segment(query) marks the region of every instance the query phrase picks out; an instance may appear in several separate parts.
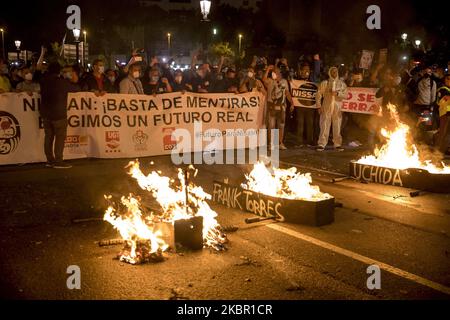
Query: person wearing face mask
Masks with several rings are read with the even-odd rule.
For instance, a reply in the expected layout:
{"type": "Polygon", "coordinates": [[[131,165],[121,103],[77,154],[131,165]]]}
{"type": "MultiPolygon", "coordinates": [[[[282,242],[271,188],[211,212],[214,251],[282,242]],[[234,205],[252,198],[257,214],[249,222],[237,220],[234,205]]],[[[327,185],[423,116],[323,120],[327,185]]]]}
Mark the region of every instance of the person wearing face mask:
{"type": "Polygon", "coordinates": [[[123,79],[120,83],[119,88],[120,86],[120,93],[123,94],[144,94],[144,91],[142,83],[140,80],[140,69],[141,69],[139,64],[135,63],[135,64],[130,65],[128,69],[128,76],[123,79]]]}
{"type": "Polygon", "coordinates": [[[426,140],[427,136],[428,135],[424,133],[433,127],[433,120],[432,115],[434,110],[434,106],[436,99],[437,90],[437,86],[436,81],[433,80],[432,75],[432,69],[428,67],[423,70],[423,74],[422,78],[418,81],[417,86],[417,97],[414,102],[412,110],[411,115],[413,119],[417,119],[416,126],[419,130],[415,132],[417,140],[426,140]]]}
{"type": "Polygon", "coordinates": [[[341,125],[342,121],[342,113],[340,106],[337,102],[344,99],[347,95],[347,86],[343,81],[339,79],[338,69],[332,66],[329,70],[329,79],[321,82],[317,91],[316,102],[319,109],[320,117],[320,135],[319,137],[317,151],[324,151],[328,142],[331,125],[333,129],[333,137],[334,149],[337,151],[345,151],[342,147],[341,125]]]}
{"type": "Polygon", "coordinates": [[[119,91],[117,78],[118,78],[117,72],[116,71],[112,69],[108,69],[105,73],[108,84],[107,87],[111,87],[112,88],[110,93],[118,93],[119,91]]]}
{"type": "Polygon", "coordinates": [[[416,114],[420,114],[424,109],[430,108],[436,100],[437,86],[436,82],[432,78],[432,72],[431,68],[425,68],[423,77],[418,81],[417,87],[418,93],[417,99],[414,102],[414,110],[416,114]]]}
{"type": "Polygon", "coordinates": [[[25,68],[21,71],[24,77],[24,81],[21,82],[17,85],[16,90],[18,92],[27,92],[31,97],[33,93],[39,93],[40,91],[40,86],[38,82],[33,81],[33,74],[29,68],[25,68]]]}
{"type": "Polygon", "coordinates": [[[93,71],[86,74],[82,81],[82,86],[83,90],[88,91],[94,92],[97,96],[101,96],[107,93],[114,93],[115,89],[113,85],[109,82],[105,75],[105,68],[103,60],[99,59],[93,60],[93,71]]]}
{"type": "Polygon", "coordinates": [[[159,69],[155,68],[152,68],[149,73],[149,78],[148,80],[144,82],[143,89],[144,89],[144,93],[148,95],[153,95],[165,93],[170,93],[172,92],[172,88],[167,78],[166,77],[162,77],[161,78],[159,69]]]}
{"type": "MultiPolygon", "coordinates": [[[[301,148],[305,146],[305,144],[310,148],[314,143],[314,119],[316,110],[311,108],[295,107],[295,114],[297,130],[296,135],[297,144],[297,148],[301,148]]],[[[311,71],[310,66],[306,61],[298,66],[297,73],[295,79],[303,81],[310,81],[311,71]]]]}
{"type": "Polygon", "coordinates": [[[8,67],[4,60],[0,59],[0,93],[10,92],[12,88],[11,85],[8,75],[8,67]]]}
{"type": "Polygon", "coordinates": [[[284,132],[286,116],[287,100],[289,100],[291,107],[291,113],[293,110],[293,101],[289,91],[289,85],[286,79],[282,79],[281,70],[277,69],[271,64],[267,69],[263,78],[264,83],[267,89],[267,119],[269,132],[268,137],[268,145],[272,144],[271,138],[272,134],[271,130],[278,129],[279,131],[279,149],[283,151],[287,149],[283,142],[284,138],[284,132]]]}
{"type": "Polygon", "coordinates": [[[184,76],[182,70],[178,69],[179,70],[176,70],[174,75],[174,79],[171,85],[173,93],[174,92],[181,92],[183,93],[190,90],[189,89],[187,85],[186,87],[186,82],[184,78],[184,76]]]}
{"type": "Polygon", "coordinates": [[[193,56],[191,66],[191,83],[193,92],[203,93],[207,93],[212,91],[211,74],[211,69],[209,63],[202,63],[196,70],[196,64],[198,60],[198,54],[193,56]]]}
{"type": "Polygon", "coordinates": [[[264,86],[260,80],[256,79],[256,75],[253,68],[251,67],[249,68],[248,68],[246,76],[242,79],[241,84],[239,88],[239,92],[242,93],[258,91],[264,94],[265,96],[266,90],[265,92],[264,86]]]}
{"type": "Polygon", "coordinates": [[[47,160],[46,166],[61,169],[66,169],[72,166],[64,162],[63,158],[64,142],[66,138],[68,122],[67,117],[67,100],[69,92],[77,92],[81,90],[78,84],[78,73],[75,67],[65,67],[64,78],[59,77],[61,66],[57,63],[51,63],[47,73],[42,76],[40,84],[41,90],[41,101],[40,114],[43,120],[44,132],[45,134],[44,149],[47,160]]]}

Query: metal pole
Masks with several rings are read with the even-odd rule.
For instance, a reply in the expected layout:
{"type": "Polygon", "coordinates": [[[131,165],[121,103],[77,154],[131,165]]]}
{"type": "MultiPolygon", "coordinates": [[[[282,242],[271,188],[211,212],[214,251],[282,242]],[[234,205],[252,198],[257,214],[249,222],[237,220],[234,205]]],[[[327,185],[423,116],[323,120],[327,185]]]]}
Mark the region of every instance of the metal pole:
{"type": "Polygon", "coordinates": [[[3,28],[1,32],[2,34],[2,46],[3,56],[3,60],[6,60],[5,47],[4,36],[4,32],[3,28]]]}
{"type": "Polygon", "coordinates": [[[85,30],[83,33],[84,34],[83,51],[83,68],[86,64],[86,50],[87,38],[87,34],[85,30]]]}
{"type": "Polygon", "coordinates": [[[76,44],[76,64],[80,63],[79,62],[79,42],[74,43],[76,44]]]}
{"type": "Polygon", "coordinates": [[[243,36],[239,35],[239,58],[241,55],[241,45],[242,37],[243,36]]]}

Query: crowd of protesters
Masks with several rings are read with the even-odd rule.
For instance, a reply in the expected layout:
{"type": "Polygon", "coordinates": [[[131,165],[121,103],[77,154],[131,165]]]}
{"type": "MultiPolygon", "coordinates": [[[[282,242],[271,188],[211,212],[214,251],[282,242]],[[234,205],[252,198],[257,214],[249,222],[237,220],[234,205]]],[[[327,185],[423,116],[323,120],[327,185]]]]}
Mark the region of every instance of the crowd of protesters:
{"type": "Polygon", "coordinates": [[[279,149],[285,149],[285,126],[293,127],[296,148],[309,147],[323,152],[331,139],[335,151],[344,151],[344,140],[351,146],[360,146],[362,138],[351,133],[349,127],[358,127],[367,132],[367,143],[372,147],[383,139],[379,130],[393,122],[386,105],[395,104],[401,119],[413,127],[416,140],[432,144],[443,153],[448,152],[450,136],[449,106],[450,100],[450,74],[445,74],[444,67],[420,65],[413,60],[401,68],[378,63],[370,71],[355,67],[349,68],[344,65],[325,67],[318,54],[298,61],[292,66],[285,57],[269,62],[267,58],[255,56],[248,65],[238,66],[233,62],[222,57],[216,65],[205,63],[197,54],[193,56],[190,69],[172,69],[172,60],[162,63],[154,56],[148,62],[135,52],[126,66],[117,65],[112,69],[105,69],[105,62],[99,59],[93,61],[91,70],[83,70],[78,65],[61,67],[58,63],[44,64],[45,51],[44,47],[38,60],[33,66],[10,67],[0,59],[0,93],[11,92],[41,93],[41,115],[43,119],[46,138],[45,149],[49,167],[66,167],[62,160],[62,154],[67,125],[66,101],[68,92],[89,91],[99,96],[110,93],[154,95],[173,92],[222,93],[237,94],[258,91],[266,97],[265,119],[268,129],[279,129],[279,149]],[[369,115],[341,112],[338,102],[346,98],[349,87],[368,87],[379,88],[375,96],[382,99],[379,115],[369,115]],[[316,102],[318,109],[294,107],[289,82],[294,79],[317,83],[316,102]],[[436,134],[431,141],[427,141],[427,129],[436,134]]]}

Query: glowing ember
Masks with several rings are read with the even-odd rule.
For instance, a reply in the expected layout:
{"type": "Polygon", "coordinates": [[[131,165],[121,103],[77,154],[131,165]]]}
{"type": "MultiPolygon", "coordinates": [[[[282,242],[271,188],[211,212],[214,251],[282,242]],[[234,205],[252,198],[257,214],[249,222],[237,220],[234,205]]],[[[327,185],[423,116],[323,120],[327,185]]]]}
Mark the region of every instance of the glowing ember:
{"type": "Polygon", "coordinates": [[[414,144],[408,143],[408,139],[410,134],[410,129],[408,125],[400,121],[398,113],[394,105],[390,104],[387,106],[391,116],[395,121],[396,125],[395,131],[390,131],[384,128],[381,130],[381,134],[388,140],[381,148],[376,148],[373,155],[363,157],[356,162],[358,163],[368,165],[398,169],[403,169],[414,168],[423,169],[436,174],[450,174],[450,168],[443,163],[438,166],[432,164],[430,160],[420,161],[421,157],[417,148],[414,144]]]}
{"type": "Polygon", "coordinates": [[[296,168],[294,167],[288,169],[272,168],[272,173],[262,162],[258,162],[254,166],[253,170],[246,176],[247,182],[242,184],[243,188],[256,192],[275,197],[290,199],[313,201],[319,201],[332,198],[332,196],[326,193],[322,193],[318,186],[311,185],[312,181],[311,174],[309,173],[304,174],[298,173],[296,168]]]}
{"type": "MultiPolygon", "coordinates": [[[[212,197],[201,188],[190,182],[186,187],[185,171],[178,169],[179,186],[174,185],[175,181],[169,177],[161,176],[161,172],[152,171],[150,174],[146,175],[141,171],[138,160],[129,162],[127,168],[130,175],[135,178],[142,189],[149,191],[159,204],[162,210],[158,213],[145,212],[139,198],[132,195],[121,198],[121,203],[109,206],[104,215],[104,220],[112,224],[119,232],[123,239],[127,241],[127,246],[119,259],[134,264],[149,260],[152,256],[161,254],[169,248],[168,244],[163,240],[164,236],[158,224],[169,223],[173,225],[175,221],[199,216],[203,217],[203,238],[204,246],[213,248],[217,250],[222,250],[227,237],[222,233],[221,228],[216,219],[217,213],[210,208],[206,201],[212,197]]],[[[108,201],[112,202],[112,196],[104,196],[108,201]]],[[[192,166],[188,169],[194,172],[194,177],[197,172],[192,166]]]]}

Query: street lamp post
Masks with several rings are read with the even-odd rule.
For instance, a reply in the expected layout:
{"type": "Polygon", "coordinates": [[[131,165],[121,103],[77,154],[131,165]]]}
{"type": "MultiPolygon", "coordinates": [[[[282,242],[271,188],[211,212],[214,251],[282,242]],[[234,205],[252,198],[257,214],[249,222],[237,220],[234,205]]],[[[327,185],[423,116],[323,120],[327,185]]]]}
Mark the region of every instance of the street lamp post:
{"type": "Polygon", "coordinates": [[[14,41],[17,51],[17,59],[19,62],[20,58],[20,50],[21,42],[20,40],[16,40],[14,41]]]}
{"type": "Polygon", "coordinates": [[[415,44],[417,48],[419,48],[421,44],[421,40],[417,39],[416,41],[415,39],[415,44]]]}
{"type": "Polygon", "coordinates": [[[241,56],[241,52],[242,42],[243,35],[241,34],[238,35],[239,41],[239,48],[238,53],[239,51],[239,57],[241,56]]]}
{"type": "Polygon", "coordinates": [[[408,36],[407,33],[403,33],[401,36],[402,40],[405,41],[406,41],[408,36]]]}
{"type": "Polygon", "coordinates": [[[72,30],[75,39],[76,51],[76,64],[80,63],[79,62],[79,43],[80,29],[76,29],[76,28],[72,30]]]}
{"type": "Polygon", "coordinates": [[[6,60],[5,46],[4,41],[4,30],[2,27],[0,30],[2,37],[2,48],[3,60],[6,60]]]}
{"type": "Polygon", "coordinates": [[[168,55],[171,56],[171,33],[167,33],[167,37],[168,49],[168,55]]]}
{"type": "Polygon", "coordinates": [[[87,36],[87,32],[85,29],[83,32],[84,37],[83,48],[83,55],[82,53],[83,59],[83,67],[85,66],[86,62],[86,52],[87,36]]]}
{"type": "Polygon", "coordinates": [[[201,12],[203,16],[203,21],[209,21],[208,18],[209,12],[210,14],[211,5],[211,1],[202,0],[204,1],[200,1],[200,6],[201,12]]]}

